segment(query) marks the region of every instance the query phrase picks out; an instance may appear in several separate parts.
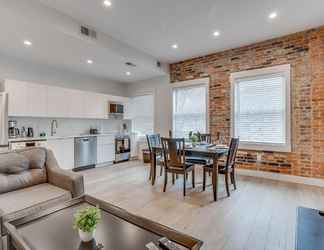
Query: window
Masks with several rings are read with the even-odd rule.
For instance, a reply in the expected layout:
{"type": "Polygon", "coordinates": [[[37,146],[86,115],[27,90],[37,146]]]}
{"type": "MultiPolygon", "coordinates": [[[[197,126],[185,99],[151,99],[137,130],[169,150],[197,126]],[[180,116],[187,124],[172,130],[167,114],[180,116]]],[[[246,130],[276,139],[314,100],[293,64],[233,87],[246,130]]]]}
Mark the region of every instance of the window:
{"type": "Polygon", "coordinates": [[[183,87],[177,87],[173,88],[173,136],[182,138],[188,138],[190,131],[198,131],[202,133],[207,132],[207,106],[208,84],[198,85],[191,85],[183,87]]]}
{"type": "Polygon", "coordinates": [[[232,134],[236,137],[240,138],[240,148],[255,150],[280,151],[287,152],[291,151],[290,132],[290,65],[283,65],[264,69],[254,70],[235,73],[231,75],[232,89],[232,134]]]}
{"type": "Polygon", "coordinates": [[[142,96],[137,96],[132,98],[130,102],[130,107],[132,115],[133,113],[132,122],[132,131],[136,133],[139,137],[145,136],[147,134],[153,133],[154,127],[154,100],[153,95],[144,95],[142,96]]]}

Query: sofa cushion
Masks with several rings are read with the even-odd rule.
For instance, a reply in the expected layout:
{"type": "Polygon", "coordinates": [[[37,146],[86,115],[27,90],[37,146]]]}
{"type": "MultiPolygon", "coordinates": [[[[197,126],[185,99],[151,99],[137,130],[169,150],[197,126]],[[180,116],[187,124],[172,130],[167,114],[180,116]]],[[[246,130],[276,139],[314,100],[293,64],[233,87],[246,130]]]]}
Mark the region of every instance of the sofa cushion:
{"type": "Polygon", "coordinates": [[[0,173],[3,174],[17,174],[28,169],[29,167],[29,159],[24,156],[20,154],[13,152],[9,152],[11,153],[4,153],[0,154],[0,173]]]}
{"type": "Polygon", "coordinates": [[[21,217],[37,211],[51,207],[57,204],[71,199],[71,193],[68,191],[52,185],[47,183],[37,185],[23,189],[3,194],[0,195],[0,208],[3,212],[3,220],[9,220],[21,217]]]}
{"type": "Polygon", "coordinates": [[[32,169],[40,169],[44,168],[46,159],[46,149],[44,148],[32,148],[18,152],[22,155],[26,157],[29,161],[29,168],[32,169]]]}
{"type": "Polygon", "coordinates": [[[18,174],[14,174],[10,175],[6,174],[1,174],[0,172],[0,194],[31,186],[47,182],[47,177],[46,168],[42,169],[31,169],[27,171],[24,171],[18,174]]]}

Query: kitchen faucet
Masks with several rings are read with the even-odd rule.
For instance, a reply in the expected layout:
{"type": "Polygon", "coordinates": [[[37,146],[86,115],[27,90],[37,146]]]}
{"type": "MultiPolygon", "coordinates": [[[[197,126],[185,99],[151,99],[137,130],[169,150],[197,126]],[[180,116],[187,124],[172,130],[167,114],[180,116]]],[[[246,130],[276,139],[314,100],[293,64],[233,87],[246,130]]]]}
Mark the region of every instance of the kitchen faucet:
{"type": "Polygon", "coordinates": [[[56,129],[58,128],[58,124],[57,120],[52,120],[51,123],[51,136],[54,136],[56,133],[56,129]],[[54,126],[55,124],[55,128],[54,126]]]}

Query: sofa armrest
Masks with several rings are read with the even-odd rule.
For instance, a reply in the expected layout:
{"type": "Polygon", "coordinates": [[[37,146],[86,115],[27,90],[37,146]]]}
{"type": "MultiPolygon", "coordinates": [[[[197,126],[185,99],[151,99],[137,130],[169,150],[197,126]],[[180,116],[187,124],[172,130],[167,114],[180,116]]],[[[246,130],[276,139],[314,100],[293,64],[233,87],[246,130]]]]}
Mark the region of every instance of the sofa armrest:
{"type": "Polygon", "coordinates": [[[48,179],[48,183],[70,191],[72,195],[73,198],[78,197],[84,194],[84,185],[83,176],[80,174],[72,172],[73,171],[64,170],[59,167],[57,162],[52,151],[51,150],[47,150],[47,155],[46,164],[48,179]]]}

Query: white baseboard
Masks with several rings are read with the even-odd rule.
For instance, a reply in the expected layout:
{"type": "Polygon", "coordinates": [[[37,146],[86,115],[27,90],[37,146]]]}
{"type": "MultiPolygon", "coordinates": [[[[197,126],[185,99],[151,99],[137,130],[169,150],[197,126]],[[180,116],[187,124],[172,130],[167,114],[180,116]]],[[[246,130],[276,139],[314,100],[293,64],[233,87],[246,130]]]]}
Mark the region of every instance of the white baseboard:
{"type": "Polygon", "coordinates": [[[276,180],[280,181],[296,183],[321,187],[324,187],[324,180],[322,179],[313,178],[298,176],[284,174],[268,172],[255,170],[241,169],[236,169],[236,173],[239,175],[246,176],[260,177],[261,178],[276,180]]]}

